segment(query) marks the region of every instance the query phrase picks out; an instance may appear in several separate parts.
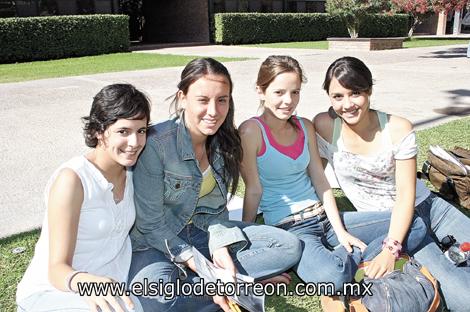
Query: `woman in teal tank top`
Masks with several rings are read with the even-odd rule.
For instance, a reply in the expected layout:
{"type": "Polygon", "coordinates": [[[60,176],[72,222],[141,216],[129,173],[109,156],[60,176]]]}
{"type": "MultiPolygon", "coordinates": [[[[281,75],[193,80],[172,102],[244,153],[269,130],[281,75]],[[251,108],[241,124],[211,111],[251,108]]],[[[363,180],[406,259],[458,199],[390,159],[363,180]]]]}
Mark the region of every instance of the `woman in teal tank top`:
{"type": "MultiPolygon", "coordinates": [[[[246,185],[243,212],[243,221],[254,222],[259,208],[262,212],[266,223],[286,230],[297,235],[302,243],[302,257],[294,269],[303,282],[328,283],[334,287],[334,292],[342,292],[344,283],[351,281],[359,262],[364,258],[374,257],[380,251],[380,247],[390,222],[390,213],[386,212],[348,212],[340,214],[336,205],[333,193],[324,173],[317,146],[313,124],[309,120],[293,116],[300,99],[301,85],[305,80],[301,67],[296,60],[288,56],[270,56],[262,64],[258,74],[256,89],[264,110],[260,116],[245,121],[239,128],[243,147],[243,158],[241,172],[246,185]]],[[[408,247],[414,248],[422,239],[424,233],[413,239],[408,247]]],[[[323,294],[332,294],[328,291],[323,294]]]]}

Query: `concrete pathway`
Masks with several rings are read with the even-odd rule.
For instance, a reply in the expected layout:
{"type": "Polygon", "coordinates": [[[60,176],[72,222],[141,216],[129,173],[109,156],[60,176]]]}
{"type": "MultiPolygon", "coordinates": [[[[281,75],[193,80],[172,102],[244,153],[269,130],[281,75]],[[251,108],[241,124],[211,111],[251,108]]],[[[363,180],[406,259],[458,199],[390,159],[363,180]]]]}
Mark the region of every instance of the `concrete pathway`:
{"type": "MultiPolygon", "coordinates": [[[[168,104],[164,99],[174,94],[182,67],[134,71],[0,84],[0,135],[4,153],[0,153],[0,203],[0,237],[6,236],[37,227],[41,224],[44,212],[43,191],[48,178],[59,165],[70,158],[86,151],[82,138],[80,117],[86,115],[89,110],[93,96],[105,85],[118,82],[128,82],[147,92],[153,103],[152,119],[156,122],[168,118],[168,104]]],[[[371,101],[373,107],[408,118],[420,128],[447,121],[470,113],[470,59],[466,59],[466,45],[409,49],[369,52],[346,52],[300,49],[277,49],[219,46],[207,46],[164,48],[152,51],[142,51],[138,53],[163,53],[208,56],[233,56],[254,58],[246,61],[226,63],[235,84],[233,96],[236,104],[236,124],[258,113],[258,100],[254,90],[257,71],[262,59],[271,54],[288,54],[297,58],[303,66],[309,82],[303,86],[301,101],[298,108],[299,115],[310,118],[329,107],[328,99],[321,87],[324,74],[329,64],[342,55],[354,55],[364,60],[370,67],[375,77],[374,94],[371,101]]]]}

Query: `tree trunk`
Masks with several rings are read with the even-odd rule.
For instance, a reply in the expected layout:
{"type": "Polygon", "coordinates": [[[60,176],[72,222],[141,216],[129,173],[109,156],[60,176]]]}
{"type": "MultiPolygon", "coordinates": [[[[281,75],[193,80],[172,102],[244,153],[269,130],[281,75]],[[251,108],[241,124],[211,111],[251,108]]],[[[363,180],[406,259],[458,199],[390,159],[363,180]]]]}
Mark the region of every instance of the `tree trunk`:
{"type": "Polygon", "coordinates": [[[348,31],[348,32],[351,38],[358,38],[359,32],[359,27],[360,23],[355,19],[351,19],[353,20],[345,20],[348,31]]]}
{"type": "Polygon", "coordinates": [[[415,15],[413,22],[413,23],[408,33],[408,37],[410,37],[411,38],[413,34],[415,29],[416,29],[416,25],[417,26],[421,23],[418,17],[416,16],[415,15]]]}

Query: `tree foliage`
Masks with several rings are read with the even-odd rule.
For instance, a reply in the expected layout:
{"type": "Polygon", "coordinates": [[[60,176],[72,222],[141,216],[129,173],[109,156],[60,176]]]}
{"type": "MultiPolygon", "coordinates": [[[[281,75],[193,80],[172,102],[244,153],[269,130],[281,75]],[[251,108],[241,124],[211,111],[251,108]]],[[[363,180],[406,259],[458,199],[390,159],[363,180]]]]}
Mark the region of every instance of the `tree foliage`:
{"type": "Polygon", "coordinates": [[[361,24],[365,19],[367,15],[371,14],[384,12],[388,10],[388,1],[378,0],[326,0],[326,11],[330,14],[339,16],[343,20],[346,25],[351,38],[357,38],[359,29],[361,24]]]}
{"type": "Polygon", "coordinates": [[[447,13],[453,10],[462,10],[467,4],[469,0],[391,0],[392,4],[392,11],[406,13],[410,14],[413,18],[413,22],[409,31],[408,35],[411,37],[416,27],[420,24],[430,15],[435,12],[436,13],[443,12],[447,13]]]}
{"type": "Polygon", "coordinates": [[[433,6],[432,0],[392,0],[392,10],[396,12],[401,12],[410,14],[413,18],[413,22],[408,32],[408,36],[411,37],[416,27],[424,21],[434,11],[433,6]]]}
{"type": "Polygon", "coordinates": [[[448,13],[449,11],[456,10],[461,10],[468,4],[468,0],[434,0],[433,3],[433,7],[435,12],[443,12],[441,11],[448,13]]]}

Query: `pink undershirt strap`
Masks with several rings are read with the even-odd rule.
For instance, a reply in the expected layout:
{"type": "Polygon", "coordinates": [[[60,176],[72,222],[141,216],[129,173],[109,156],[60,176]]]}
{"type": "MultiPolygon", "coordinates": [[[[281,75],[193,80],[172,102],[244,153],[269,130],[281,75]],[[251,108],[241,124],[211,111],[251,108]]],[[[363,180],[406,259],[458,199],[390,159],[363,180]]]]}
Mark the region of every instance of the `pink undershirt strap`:
{"type": "MultiPolygon", "coordinates": [[[[296,140],[293,144],[288,146],[282,145],[277,142],[273,136],[269,127],[260,117],[252,117],[259,121],[263,127],[269,141],[269,144],[279,152],[295,160],[302,154],[304,145],[305,135],[301,124],[298,118],[294,116],[292,116],[297,126],[300,131],[297,131],[298,134],[296,140]]],[[[266,144],[264,140],[264,136],[262,136],[262,145],[260,150],[256,157],[262,156],[266,151],[266,144]]]]}

